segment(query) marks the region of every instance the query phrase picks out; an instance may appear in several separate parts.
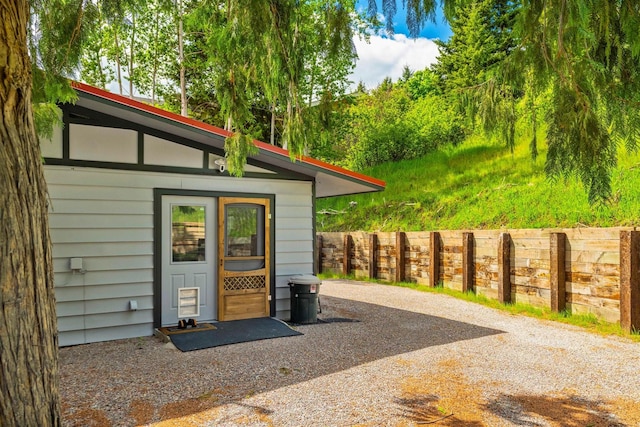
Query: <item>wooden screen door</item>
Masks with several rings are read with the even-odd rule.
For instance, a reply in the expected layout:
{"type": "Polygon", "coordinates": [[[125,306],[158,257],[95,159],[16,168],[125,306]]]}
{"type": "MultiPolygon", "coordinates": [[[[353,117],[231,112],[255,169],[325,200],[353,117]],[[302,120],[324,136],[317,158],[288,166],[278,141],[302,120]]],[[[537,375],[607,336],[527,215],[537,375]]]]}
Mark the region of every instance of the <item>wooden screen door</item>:
{"type": "Polygon", "coordinates": [[[219,232],[218,236],[219,254],[218,307],[218,321],[266,317],[270,315],[270,282],[269,278],[270,266],[270,200],[259,198],[245,198],[221,197],[218,204],[219,232]]]}

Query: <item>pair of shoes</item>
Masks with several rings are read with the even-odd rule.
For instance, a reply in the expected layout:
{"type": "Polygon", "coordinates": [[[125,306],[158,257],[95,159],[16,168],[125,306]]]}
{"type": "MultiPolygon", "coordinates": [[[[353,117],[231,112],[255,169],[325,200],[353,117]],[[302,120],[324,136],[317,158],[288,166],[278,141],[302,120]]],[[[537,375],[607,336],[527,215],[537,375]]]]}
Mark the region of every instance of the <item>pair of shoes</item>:
{"type": "Polygon", "coordinates": [[[178,328],[181,329],[185,329],[189,326],[193,327],[197,327],[197,320],[195,319],[188,319],[188,321],[183,320],[185,319],[180,319],[178,322],[178,328]]]}

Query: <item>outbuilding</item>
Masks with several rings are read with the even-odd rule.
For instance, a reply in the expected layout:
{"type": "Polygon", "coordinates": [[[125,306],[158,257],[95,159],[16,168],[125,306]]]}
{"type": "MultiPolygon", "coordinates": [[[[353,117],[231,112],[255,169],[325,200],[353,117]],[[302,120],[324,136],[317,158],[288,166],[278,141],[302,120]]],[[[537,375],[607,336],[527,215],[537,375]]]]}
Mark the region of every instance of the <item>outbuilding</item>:
{"type": "Polygon", "coordinates": [[[294,275],[314,273],[315,199],[319,198],[384,190],[385,182],[304,156],[292,162],[286,150],[256,141],[259,153],[250,157],[243,178],[231,177],[225,169],[224,140],[229,134],[225,130],[84,84],[73,83],[79,97],[75,105],[63,105],[63,127],[55,132],[52,139],[41,143],[50,200],[50,228],[53,251],[59,337],[60,346],[152,335],[155,328],[177,324],[180,317],[193,316],[200,322],[271,316],[286,319],[290,316],[288,279],[294,275]]]}

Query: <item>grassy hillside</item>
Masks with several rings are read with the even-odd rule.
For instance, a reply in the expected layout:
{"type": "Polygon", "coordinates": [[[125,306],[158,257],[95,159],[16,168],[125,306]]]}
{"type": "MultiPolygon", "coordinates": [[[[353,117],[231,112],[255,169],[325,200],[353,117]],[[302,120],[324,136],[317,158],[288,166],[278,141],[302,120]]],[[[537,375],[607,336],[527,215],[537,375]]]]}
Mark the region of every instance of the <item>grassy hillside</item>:
{"type": "Polygon", "coordinates": [[[542,150],[537,161],[532,162],[526,143],[520,143],[513,154],[505,147],[489,143],[478,136],[457,147],[449,147],[419,159],[385,164],[362,172],[386,181],[386,190],[378,193],[322,199],[317,202],[317,231],[403,231],[465,229],[530,228],[596,226],[601,227],[640,224],[640,155],[621,151],[618,167],[613,177],[614,198],[607,205],[589,206],[584,189],[575,178],[553,182],[546,178],[543,169],[546,152],[542,150]]]}

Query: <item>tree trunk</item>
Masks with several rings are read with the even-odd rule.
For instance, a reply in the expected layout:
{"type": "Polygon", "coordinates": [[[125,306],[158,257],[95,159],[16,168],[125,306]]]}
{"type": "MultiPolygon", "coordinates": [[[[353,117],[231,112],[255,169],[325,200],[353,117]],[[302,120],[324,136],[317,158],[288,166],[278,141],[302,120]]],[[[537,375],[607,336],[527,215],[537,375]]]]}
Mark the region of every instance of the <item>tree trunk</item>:
{"type": "Polygon", "coordinates": [[[153,30],[153,44],[152,42],[153,50],[153,62],[152,71],[151,94],[151,101],[152,105],[156,106],[156,91],[158,70],[159,64],[158,57],[159,29],[160,9],[158,6],[155,11],[154,25],[153,30]]]}
{"type": "MultiPolygon", "coordinates": [[[[288,100],[287,98],[286,116],[284,120],[285,120],[285,129],[286,127],[286,122],[287,120],[291,120],[292,114],[292,103],[290,97],[288,100]]],[[[287,137],[286,138],[282,138],[282,143],[281,145],[283,149],[287,150],[288,148],[288,142],[291,135],[287,135],[287,137]]],[[[284,136],[284,131],[283,134],[284,136]]]]}
{"type": "Polygon", "coordinates": [[[275,145],[275,138],[276,110],[276,106],[275,101],[272,105],[271,112],[271,128],[270,143],[271,145],[275,145]]]}
{"type": "Polygon", "coordinates": [[[3,23],[0,28],[0,106],[2,113],[0,120],[0,218],[0,426],[57,426],[61,424],[58,382],[58,348],[50,239],[48,228],[47,192],[39,146],[35,131],[31,98],[32,79],[27,44],[27,26],[29,22],[29,2],[25,0],[0,0],[0,17],[3,23]]]}
{"type": "Polygon", "coordinates": [[[119,27],[114,29],[114,39],[116,51],[116,59],[115,57],[117,72],[117,80],[119,88],[119,95],[123,95],[122,72],[121,72],[120,49],[118,35],[119,27]]]}
{"type": "Polygon", "coordinates": [[[177,6],[178,10],[178,42],[179,56],[180,78],[181,107],[181,115],[186,117],[188,114],[188,107],[186,91],[185,62],[184,56],[183,25],[183,13],[182,4],[181,0],[178,0],[177,6]]]}
{"type": "Polygon", "coordinates": [[[130,41],[129,62],[129,97],[134,100],[134,86],[133,79],[134,81],[135,53],[135,48],[136,26],[136,14],[135,9],[132,13],[132,24],[130,41]]]}

